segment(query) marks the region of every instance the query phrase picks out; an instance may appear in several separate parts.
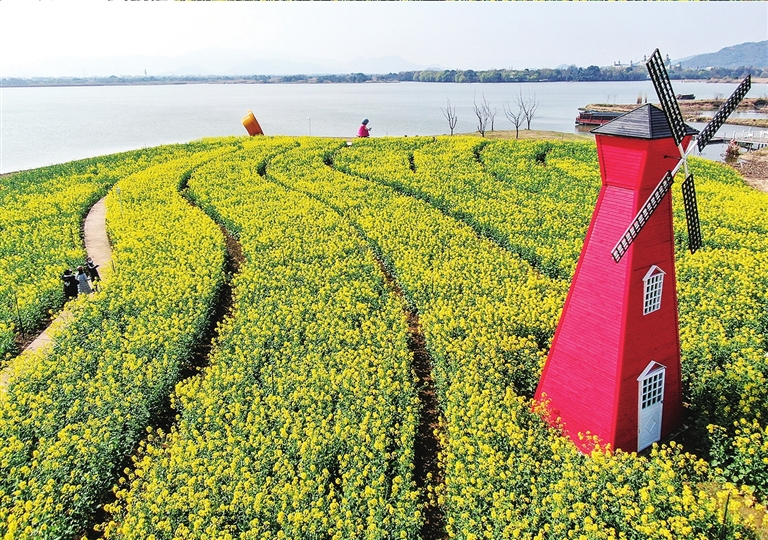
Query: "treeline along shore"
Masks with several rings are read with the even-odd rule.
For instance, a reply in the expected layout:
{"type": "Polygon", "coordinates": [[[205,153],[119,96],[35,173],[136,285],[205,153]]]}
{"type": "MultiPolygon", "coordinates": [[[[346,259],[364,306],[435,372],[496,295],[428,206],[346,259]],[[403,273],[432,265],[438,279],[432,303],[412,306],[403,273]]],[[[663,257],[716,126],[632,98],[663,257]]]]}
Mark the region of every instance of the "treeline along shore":
{"type": "MultiPolygon", "coordinates": [[[[573,66],[559,69],[496,69],[479,71],[471,70],[427,70],[380,74],[351,73],[347,74],[303,75],[183,76],[120,76],[98,77],[5,77],[0,80],[2,87],[88,86],[203,84],[274,84],[297,83],[310,84],[333,83],[415,82],[487,83],[558,82],[638,81],[649,78],[644,63],[627,66],[598,67],[593,65],[586,68],[573,66]]],[[[733,69],[725,68],[685,69],[668,65],[670,79],[737,81],[749,74],[756,79],[768,79],[768,68],[741,67],[733,69]]]]}

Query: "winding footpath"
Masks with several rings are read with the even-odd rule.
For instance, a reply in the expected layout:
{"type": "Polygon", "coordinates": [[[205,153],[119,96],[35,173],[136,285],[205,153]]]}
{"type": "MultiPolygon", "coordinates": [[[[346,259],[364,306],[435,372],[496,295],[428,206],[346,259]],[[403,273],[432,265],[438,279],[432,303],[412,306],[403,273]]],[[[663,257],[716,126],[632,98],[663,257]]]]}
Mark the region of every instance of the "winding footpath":
{"type": "MultiPolygon", "coordinates": [[[[87,255],[99,266],[99,271],[102,278],[108,273],[107,268],[111,261],[111,248],[106,229],[106,209],[105,198],[101,198],[91,209],[85,219],[84,228],[84,238],[87,255]]],[[[42,349],[51,343],[52,328],[65,324],[72,316],[65,308],[37,338],[30,343],[19,356],[12,360],[8,366],[0,372],[0,391],[4,391],[11,377],[14,366],[24,362],[27,354],[42,349]]]]}

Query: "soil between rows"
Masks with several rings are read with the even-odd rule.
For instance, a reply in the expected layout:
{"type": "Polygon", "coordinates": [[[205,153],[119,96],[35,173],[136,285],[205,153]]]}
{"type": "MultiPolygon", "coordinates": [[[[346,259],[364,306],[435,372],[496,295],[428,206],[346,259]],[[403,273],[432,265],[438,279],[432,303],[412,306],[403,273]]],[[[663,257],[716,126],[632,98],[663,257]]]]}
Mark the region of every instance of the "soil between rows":
{"type": "MultiPolygon", "coordinates": [[[[424,495],[424,520],[420,534],[421,540],[442,540],[447,538],[445,517],[441,507],[438,503],[435,488],[443,484],[445,475],[439,460],[441,446],[437,434],[440,427],[440,411],[432,371],[433,362],[426,346],[426,340],[421,328],[418,312],[413,307],[406,307],[407,326],[407,343],[413,357],[413,368],[418,380],[417,386],[420,405],[420,414],[414,448],[414,478],[417,486],[424,495]]],[[[400,297],[407,301],[400,286],[381,260],[377,258],[377,262],[387,285],[400,297]]]]}

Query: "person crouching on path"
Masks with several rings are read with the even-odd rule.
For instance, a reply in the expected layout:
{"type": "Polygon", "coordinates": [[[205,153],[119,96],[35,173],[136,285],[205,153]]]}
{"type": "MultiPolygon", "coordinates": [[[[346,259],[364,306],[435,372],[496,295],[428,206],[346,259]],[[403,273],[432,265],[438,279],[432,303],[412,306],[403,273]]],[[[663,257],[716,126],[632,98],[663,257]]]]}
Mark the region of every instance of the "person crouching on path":
{"type": "Polygon", "coordinates": [[[366,125],[370,122],[367,118],[363,120],[358,132],[357,136],[360,137],[369,137],[369,133],[371,129],[371,128],[366,125]]]}
{"type": "Polygon", "coordinates": [[[86,269],[88,274],[93,282],[100,281],[100,276],[97,270],[99,265],[94,263],[91,257],[86,258],[86,269]]]}
{"type": "Polygon", "coordinates": [[[66,269],[63,274],[62,279],[64,286],[64,294],[67,301],[78,296],[78,280],[76,276],[72,274],[71,269],[66,269]]]}
{"type": "Polygon", "coordinates": [[[78,292],[82,294],[88,294],[92,292],[92,290],[89,283],[87,274],[82,266],[78,266],[77,271],[77,280],[78,292]]]}

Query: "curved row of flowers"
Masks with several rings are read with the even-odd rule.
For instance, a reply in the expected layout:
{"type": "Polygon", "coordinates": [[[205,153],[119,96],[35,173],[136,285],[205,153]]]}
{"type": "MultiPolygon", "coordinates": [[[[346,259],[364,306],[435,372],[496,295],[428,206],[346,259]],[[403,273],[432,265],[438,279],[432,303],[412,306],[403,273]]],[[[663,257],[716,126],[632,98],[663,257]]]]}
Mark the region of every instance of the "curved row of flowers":
{"type": "MultiPolygon", "coordinates": [[[[444,414],[441,459],[446,474],[438,499],[444,506],[449,536],[465,538],[707,538],[720,530],[722,501],[701,488],[709,477],[708,464],[682,452],[676,445],[655,449],[648,459],[621,452],[607,453],[597,447],[591,456],[583,456],[571,443],[546,425],[529,399],[520,396],[532,391],[564,295],[565,283],[538,275],[526,262],[476,235],[473,230],[429,205],[380,184],[324,168],[339,146],[338,142],[304,144],[305,151],[287,153],[274,160],[267,172],[275,181],[318,198],[344,215],[365,234],[395,275],[409,300],[418,308],[423,329],[434,363],[435,378],[444,414]]],[[[749,535],[739,525],[730,530],[749,535]]]]}
{"type": "Polygon", "coordinates": [[[15,371],[5,391],[0,393],[0,538],[68,539],[86,530],[99,502],[115,480],[116,469],[137,444],[149,422],[177,380],[181,368],[204,329],[223,278],[224,244],[220,231],[204,213],[191,207],[177,192],[185,174],[200,163],[230,149],[215,149],[218,145],[194,144],[178,159],[152,166],[119,181],[119,198],[113,190],[108,197],[108,224],[117,271],[100,291],[67,304],[71,315],[54,333],[52,345],[36,353],[24,353],[14,361],[15,371]]]}
{"type": "Polygon", "coordinates": [[[279,187],[258,175],[269,156],[295,148],[296,139],[260,138],[242,152],[215,160],[195,172],[189,182],[190,195],[239,238],[246,261],[234,282],[235,311],[219,328],[219,336],[210,365],[202,374],[177,385],[174,397],[180,420],[169,434],[152,439],[141,451],[135,468],[116,490],[117,503],[107,508],[114,515],[105,526],[105,538],[310,538],[416,538],[421,520],[412,471],[418,406],[407,343],[403,301],[387,287],[370,249],[353,228],[329,208],[306,196],[279,187]]]}
{"type": "Polygon", "coordinates": [[[573,273],[599,187],[599,172],[591,169],[595,145],[587,142],[554,143],[543,141],[518,141],[512,145],[505,142],[492,143],[472,137],[417,138],[405,144],[398,140],[372,139],[355,145],[335,155],[335,164],[339,169],[387,184],[405,193],[427,201],[451,216],[466,222],[476,230],[514,253],[518,254],[548,276],[569,279],[573,273]]]}
{"type": "MultiPolygon", "coordinates": [[[[704,250],[692,257],[686,250],[684,214],[680,197],[674,198],[681,336],[685,393],[696,434],[706,441],[709,428],[715,464],[726,467],[730,479],[757,487],[766,497],[768,465],[764,460],[750,457],[743,433],[748,428],[757,441],[768,410],[766,338],[768,330],[768,196],[746,188],[732,169],[696,158],[691,162],[697,177],[701,219],[706,241],[704,250]],[[741,439],[731,440],[736,424],[740,424],[741,439]]],[[[600,183],[594,144],[529,141],[497,141],[484,145],[473,138],[452,138],[414,148],[414,144],[400,145],[396,141],[372,140],[335,154],[335,163],[352,173],[392,186],[456,216],[537,265],[573,272],[600,183]],[[493,178],[481,169],[478,156],[493,178]]]]}
{"type": "Polygon", "coordinates": [[[17,351],[14,341],[17,336],[29,336],[42,326],[51,310],[58,310],[64,302],[60,277],[64,269],[84,264],[85,254],[80,233],[81,223],[88,210],[119,179],[155,164],[159,160],[188,155],[191,148],[185,144],[152,148],[93,158],[16,173],[0,178],[0,222],[2,226],[0,237],[0,273],[4,278],[0,283],[0,365],[17,351]]]}

